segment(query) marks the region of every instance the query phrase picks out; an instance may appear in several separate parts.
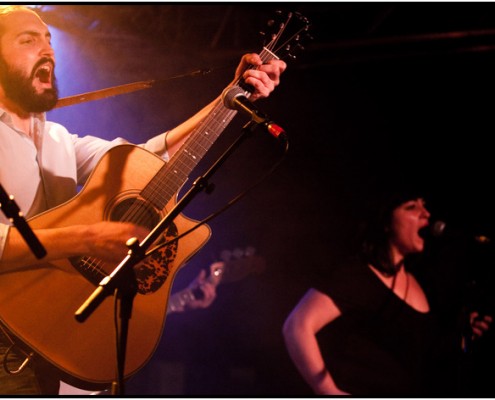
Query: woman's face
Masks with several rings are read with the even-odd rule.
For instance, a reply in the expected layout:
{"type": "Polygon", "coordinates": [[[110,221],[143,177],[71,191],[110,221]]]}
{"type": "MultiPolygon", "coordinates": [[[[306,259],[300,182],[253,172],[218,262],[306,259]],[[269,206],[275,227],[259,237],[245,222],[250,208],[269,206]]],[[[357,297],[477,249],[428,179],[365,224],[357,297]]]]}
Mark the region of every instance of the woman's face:
{"type": "Polygon", "coordinates": [[[390,241],[392,248],[402,256],[423,251],[424,247],[424,240],[419,234],[419,230],[429,224],[430,213],[425,207],[425,203],[422,197],[404,202],[393,210],[392,215],[390,229],[391,230],[390,241]]]}

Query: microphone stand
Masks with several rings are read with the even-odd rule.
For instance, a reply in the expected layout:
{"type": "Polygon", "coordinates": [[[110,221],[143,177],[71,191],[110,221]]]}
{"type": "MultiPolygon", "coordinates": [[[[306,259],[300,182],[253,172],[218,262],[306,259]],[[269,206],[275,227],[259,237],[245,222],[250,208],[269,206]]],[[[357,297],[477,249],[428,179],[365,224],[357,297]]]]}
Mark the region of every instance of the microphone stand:
{"type": "Polygon", "coordinates": [[[36,257],[39,259],[43,258],[47,253],[45,249],[28,224],[22,214],[18,206],[15,201],[13,196],[9,196],[0,183],[0,208],[17,229],[36,257]]]}
{"type": "Polygon", "coordinates": [[[148,235],[141,243],[135,238],[129,239],[126,244],[129,248],[128,254],[110,275],[101,280],[100,284],[75,313],[76,320],[83,323],[97,307],[101,304],[105,297],[114,292],[121,305],[120,312],[121,328],[117,337],[117,382],[112,383],[112,395],[124,395],[125,352],[126,348],[129,322],[132,312],[133,299],[137,293],[137,284],[134,267],[146,257],[146,251],[161,235],[165,230],[192,200],[198,194],[203,190],[208,194],[212,192],[214,186],[207,183],[210,178],[259,124],[252,120],[242,128],[242,133],[234,142],[215,162],[206,173],[196,179],[189,190],[171,210],[148,235]]]}

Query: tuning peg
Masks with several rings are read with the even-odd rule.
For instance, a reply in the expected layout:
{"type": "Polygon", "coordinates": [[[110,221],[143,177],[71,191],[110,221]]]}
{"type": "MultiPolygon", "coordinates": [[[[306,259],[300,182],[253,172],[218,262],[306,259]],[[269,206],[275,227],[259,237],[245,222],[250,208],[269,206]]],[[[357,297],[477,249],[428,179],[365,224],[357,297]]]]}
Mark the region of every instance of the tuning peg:
{"type": "Polygon", "coordinates": [[[224,249],[220,254],[220,259],[225,262],[229,261],[230,260],[232,256],[232,252],[229,250],[224,249]]]}
{"type": "Polygon", "coordinates": [[[233,252],[233,255],[236,259],[240,259],[244,257],[244,252],[243,250],[239,248],[235,248],[233,252]]]}
{"type": "Polygon", "coordinates": [[[257,250],[253,247],[251,246],[247,246],[249,247],[246,247],[245,251],[245,255],[246,257],[250,257],[254,255],[256,251],[257,250]]]}

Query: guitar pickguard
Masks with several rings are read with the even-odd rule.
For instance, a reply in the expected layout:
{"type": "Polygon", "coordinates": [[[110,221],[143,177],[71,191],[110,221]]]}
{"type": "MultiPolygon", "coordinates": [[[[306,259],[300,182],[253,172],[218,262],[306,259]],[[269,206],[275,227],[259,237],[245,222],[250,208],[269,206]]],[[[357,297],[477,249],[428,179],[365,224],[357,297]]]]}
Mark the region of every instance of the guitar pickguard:
{"type": "MultiPolygon", "coordinates": [[[[135,267],[135,271],[138,284],[138,292],[141,294],[148,294],[153,293],[160,289],[170,275],[171,266],[177,256],[178,248],[178,242],[175,241],[168,245],[161,247],[155,251],[142,262],[135,267]]],[[[177,227],[172,223],[168,228],[164,236],[164,240],[168,241],[178,236],[177,227]]]]}

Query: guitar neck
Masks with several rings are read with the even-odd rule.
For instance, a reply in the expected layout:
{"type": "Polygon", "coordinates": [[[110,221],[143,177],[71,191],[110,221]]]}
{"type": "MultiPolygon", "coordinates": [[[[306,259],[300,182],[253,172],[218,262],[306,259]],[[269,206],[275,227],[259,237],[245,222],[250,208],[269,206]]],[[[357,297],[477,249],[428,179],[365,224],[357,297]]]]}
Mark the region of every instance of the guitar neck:
{"type": "MultiPolygon", "coordinates": [[[[141,192],[141,196],[159,209],[163,209],[173,197],[180,189],[187,180],[190,174],[235,116],[237,111],[226,108],[221,100],[218,100],[207,117],[196,126],[186,141],[170,160],[156,175],[143,191],[141,192]]],[[[265,62],[277,57],[266,48],[259,54],[263,61],[265,62]]]]}
{"type": "Polygon", "coordinates": [[[150,202],[159,209],[162,209],[173,197],[187,180],[190,174],[212,145],[235,116],[237,111],[226,109],[219,100],[210,113],[193,131],[185,143],[163,167],[141,193],[141,196],[150,202]]]}
{"type": "Polygon", "coordinates": [[[186,305],[196,299],[191,289],[187,288],[180,291],[170,296],[169,301],[167,307],[167,314],[175,312],[179,312],[183,310],[186,305]]]}

